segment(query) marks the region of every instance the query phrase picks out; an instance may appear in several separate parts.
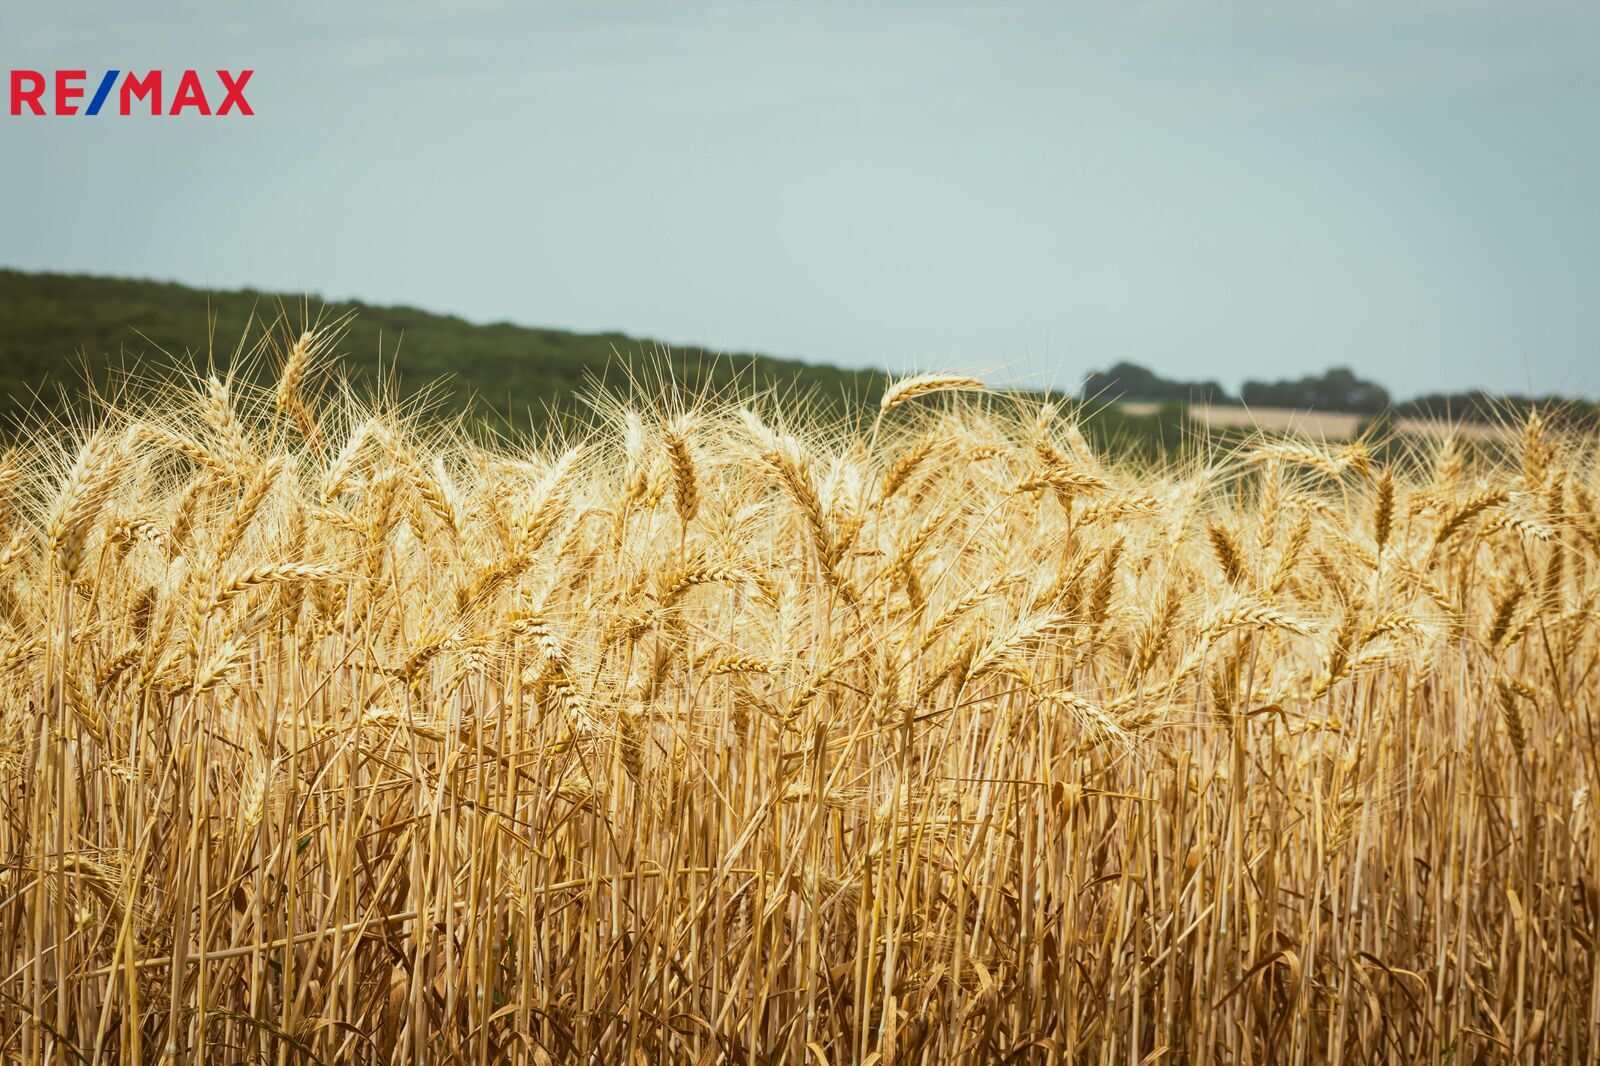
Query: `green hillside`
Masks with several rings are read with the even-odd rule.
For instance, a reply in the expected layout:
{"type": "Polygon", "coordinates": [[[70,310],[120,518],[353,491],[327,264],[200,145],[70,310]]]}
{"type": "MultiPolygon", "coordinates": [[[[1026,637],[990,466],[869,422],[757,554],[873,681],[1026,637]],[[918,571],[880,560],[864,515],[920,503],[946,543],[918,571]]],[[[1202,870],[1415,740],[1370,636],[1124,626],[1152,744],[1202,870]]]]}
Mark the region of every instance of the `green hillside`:
{"type": "MultiPolygon", "coordinates": [[[[79,393],[85,372],[104,382],[108,366],[169,363],[163,353],[204,368],[212,358],[224,368],[244,338],[247,350],[271,331],[294,339],[309,316],[331,320],[354,310],[339,348],[341,365],[352,377],[372,379],[393,369],[404,392],[447,379],[442,401],[460,407],[472,399],[478,412],[490,409],[524,427],[551,406],[571,411],[574,397],[592,376],[604,375],[609,385],[624,387],[629,369],[648,370],[669,361],[676,380],[714,387],[735,382],[797,390],[822,400],[875,399],[883,385],[882,375],[745,354],[712,355],[690,350],[666,351],[656,343],[615,333],[587,334],[498,323],[484,325],[408,307],[341,302],[249,290],[211,293],[172,283],[0,269],[0,415],[8,426],[42,394],[53,403],[60,387],[79,393]]],[[[254,360],[261,373],[271,372],[270,358],[254,360]]]]}
{"type": "MultiPolygon", "coordinates": [[[[443,383],[431,396],[452,408],[495,413],[517,428],[543,427],[548,410],[577,412],[576,396],[598,378],[615,391],[626,389],[630,374],[655,384],[667,375],[697,392],[734,385],[796,393],[845,412],[853,404],[875,404],[887,379],[882,374],[747,354],[716,355],[694,350],[668,350],[654,342],[617,333],[586,334],[500,323],[481,324],[416,309],[248,290],[210,293],[178,284],[83,275],[35,273],[0,268],[0,438],[41,403],[51,411],[82,396],[85,373],[103,384],[111,367],[161,369],[177,362],[226,369],[236,351],[249,351],[274,333],[282,343],[293,343],[308,317],[332,321],[348,315],[338,352],[341,371],[357,381],[396,378],[403,394],[443,383]]],[[[1127,415],[1115,406],[1093,403],[1096,412],[1083,425],[1091,441],[1099,446],[1154,456],[1173,452],[1194,432],[1178,403],[1151,415],[1127,415]]],[[[259,351],[241,364],[263,381],[276,380],[272,356],[259,351]]]]}

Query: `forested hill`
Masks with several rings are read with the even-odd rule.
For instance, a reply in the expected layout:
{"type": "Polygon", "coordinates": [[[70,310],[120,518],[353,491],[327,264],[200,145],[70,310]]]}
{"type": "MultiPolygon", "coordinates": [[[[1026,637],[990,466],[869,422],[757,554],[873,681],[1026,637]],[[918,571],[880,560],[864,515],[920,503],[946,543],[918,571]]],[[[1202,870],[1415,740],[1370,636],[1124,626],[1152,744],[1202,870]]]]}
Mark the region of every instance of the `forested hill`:
{"type": "MultiPolygon", "coordinates": [[[[107,366],[168,362],[162,352],[204,367],[212,357],[223,367],[245,338],[247,348],[272,329],[296,338],[308,313],[330,320],[355,310],[337,350],[348,373],[370,379],[392,366],[403,390],[418,390],[448,377],[440,397],[457,406],[474,397],[478,409],[491,408],[524,427],[553,404],[568,411],[590,377],[605,374],[608,383],[623,384],[629,368],[658,368],[665,357],[677,380],[713,387],[739,381],[833,399],[875,400],[883,385],[882,375],[746,354],[713,355],[694,350],[665,351],[654,342],[615,333],[589,334],[500,323],[482,324],[402,306],[385,306],[249,290],[209,292],[173,283],[0,269],[0,414],[8,426],[40,390],[53,399],[57,383],[77,392],[86,369],[103,382],[107,366]]],[[[268,371],[271,360],[257,360],[268,371]]]]}
{"type": "MultiPolygon", "coordinates": [[[[632,374],[652,388],[668,377],[700,394],[737,383],[743,388],[770,388],[818,401],[875,404],[886,380],[879,371],[859,371],[751,354],[716,355],[693,349],[669,350],[655,342],[618,333],[590,334],[501,323],[482,324],[417,309],[249,290],[210,292],[178,284],[72,274],[36,273],[0,268],[0,440],[10,435],[38,396],[53,410],[61,393],[81,397],[85,372],[103,383],[111,366],[169,368],[172,360],[226,369],[235,351],[258,350],[249,366],[268,382],[276,375],[272,355],[259,351],[262,339],[274,335],[283,347],[293,343],[308,319],[340,323],[344,332],[334,349],[341,371],[358,381],[395,378],[403,395],[443,383],[431,396],[457,410],[471,402],[477,414],[497,413],[515,427],[542,426],[547,410],[577,411],[576,395],[598,378],[614,389],[625,389],[632,374]]],[[[1430,396],[1394,403],[1383,388],[1340,367],[1304,378],[1273,382],[1246,381],[1236,396],[1215,381],[1169,381],[1136,364],[1124,362],[1089,374],[1079,394],[1086,402],[1090,438],[1163,453],[1188,436],[1186,403],[1233,404],[1391,416],[1500,421],[1534,408],[1594,427],[1597,405],[1558,397],[1506,397],[1482,393],[1430,396]],[[1155,414],[1134,414],[1118,401],[1153,401],[1163,407],[1155,414]]]]}

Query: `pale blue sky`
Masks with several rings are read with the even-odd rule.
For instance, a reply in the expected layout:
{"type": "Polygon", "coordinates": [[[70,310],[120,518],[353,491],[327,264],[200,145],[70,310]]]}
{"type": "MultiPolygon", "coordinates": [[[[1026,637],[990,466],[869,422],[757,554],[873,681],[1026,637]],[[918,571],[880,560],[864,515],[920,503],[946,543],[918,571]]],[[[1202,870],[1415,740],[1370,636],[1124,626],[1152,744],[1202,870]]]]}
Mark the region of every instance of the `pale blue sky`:
{"type": "Polygon", "coordinates": [[[67,0],[0,7],[0,64],[18,68],[103,68],[253,67],[253,119],[0,118],[0,264],[177,279],[215,287],[257,286],[413,304],[477,319],[628,332],[683,343],[861,365],[975,368],[1068,387],[1090,368],[1129,358],[1174,376],[1279,377],[1346,363],[1401,393],[1481,385],[1600,394],[1600,6],[1549,2],[1286,2],[627,4],[501,2],[189,3],[67,0]]]}

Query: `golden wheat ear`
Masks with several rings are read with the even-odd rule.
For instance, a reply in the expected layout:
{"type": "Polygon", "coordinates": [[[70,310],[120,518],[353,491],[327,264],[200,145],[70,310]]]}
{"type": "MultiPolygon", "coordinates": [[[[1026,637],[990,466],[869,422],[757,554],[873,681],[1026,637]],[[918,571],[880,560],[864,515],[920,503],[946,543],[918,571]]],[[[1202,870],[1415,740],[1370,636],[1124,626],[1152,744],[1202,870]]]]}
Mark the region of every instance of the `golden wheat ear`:
{"type": "Polygon", "coordinates": [[[924,374],[901,379],[893,383],[884,391],[879,404],[880,410],[885,412],[917,398],[943,392],[984,390],[986,386],[981,380],[967,376],[932,374],[924,374]]]}
{"type": "Polygon", "coordinates": [[[679,416],[663,432],[663,442],[667,450],[674,487],[674,504],[684,527],[688,526],[699,511],[700,494],[692,443],[693,421],[689,416],[679,416]]]}

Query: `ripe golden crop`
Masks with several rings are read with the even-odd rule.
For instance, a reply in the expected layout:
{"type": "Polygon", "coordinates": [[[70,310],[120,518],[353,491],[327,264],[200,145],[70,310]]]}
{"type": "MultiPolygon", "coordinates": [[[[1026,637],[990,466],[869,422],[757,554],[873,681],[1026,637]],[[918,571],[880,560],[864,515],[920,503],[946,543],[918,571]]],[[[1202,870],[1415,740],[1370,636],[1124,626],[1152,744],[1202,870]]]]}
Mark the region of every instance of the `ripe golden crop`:
{"type": "Polygon", "coordinates": [[[81,427],[36,432],[0,463],[0,1058],[6,1061],[637,1062],[1593,1062],[1600,1020],[1597,804],[1597,479],[1594,443],[1556,438],[1535,417],[1507,454],[1276,441],[1162,468],[1107,462],[1056,409],[977,392],[970,378],[912,378],[859,428],[825,430],[762,398],[674,407],[603,405],[591,428],[549,448],[483,442],[393,409],[307,393],[321,343],[307,333],[274,390],[247,390],[215,379],[81,427]]]}

